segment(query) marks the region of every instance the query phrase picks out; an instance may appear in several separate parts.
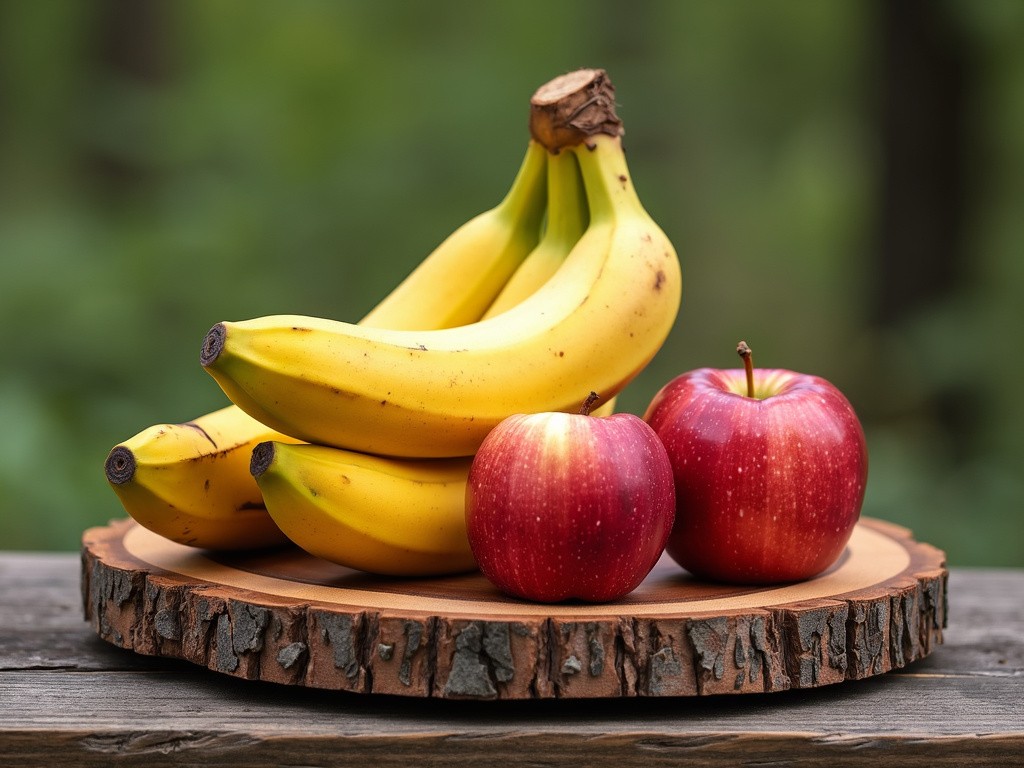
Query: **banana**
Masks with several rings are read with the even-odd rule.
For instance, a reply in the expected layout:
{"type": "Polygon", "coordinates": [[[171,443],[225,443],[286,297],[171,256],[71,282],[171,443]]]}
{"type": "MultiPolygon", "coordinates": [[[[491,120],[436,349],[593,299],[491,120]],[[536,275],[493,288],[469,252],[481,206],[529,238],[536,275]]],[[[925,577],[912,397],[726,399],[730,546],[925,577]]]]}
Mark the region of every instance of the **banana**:
{"type": "MultiPolygon", "coordinates": [[[[104,464],[107,478],[129,515],[142,525],[177,542],[217,549],[260,547],[280,542],[283,538],[262,506],[259,490],[249,471],[249,457],[255,445],[268,439],[294,443],[294,439],[261,424],[233,404],[184,424],[159,424],[147,428],[113,448],[104,464]]],[[[531,139],[510,190],[497,206],[480,214],[453,232],[387,297],[360,321],[360,325],[399,329],[439,329],[477,321],[539,239],[546,198],[547,149],[531,139]]]]}
{"type": "Polygon", "coordinates": [[[267,439],[290,440],[252,418],[236,407],[229,406],[185,424],[153,425],[112,449],[104,463],[108,481],[126,509],[139,524],[178,543],[213,549],[248,549],[282,544],[287,540],[266,513],[258,486],[248,471],[252,447],[267,439]]]}
{"type": "Polygon", "coordinates": [[[252,452],[251,471],[261,489],[268,511],[278,526],[294,543],[314,556],[361,571],[392,576],[424,576],[466,572],[476,568],[466,532],[464,505],[470,459],[405,460],[384,458],[317,445],[263,442],[252,452]]]}
{"type": "Polygon", "coordinates": [[[589,226],[555,274],[529,297],[500,315],[456,328],[422,331],[374,329],[322,318],[282,315],[215,324],[203,341],[200,361],[231,400],[262,422],[298,439],[364,452],[407,457],[471,456],[492,427],[510,414],[543,411],[577,411],[591,389],[607,399],[621,391],[657,353],[674,324],[681,297],[680,265],[672,244],[642,206],[630,178],[619,135],[596,134],[572,149],[582,171],[590,213],[589,226]]]}
{"type": "Polygon", "coordinates": [[[548,155],[547,174],[547,199],[548,203],[546,227],[541,240],[512,275],[494,301],[483,315],[484,319],[500,314],[523,301],[542,286],[564,262],[570,251],[585,231],[588,215],[585,192],[577,160],[572,152],[562,152],[548,155]]]}
{"type": "MultiPolygon", "coordinates": [[[[564,262],[570,251],[585,231],[589,215],[587,207],[586,194],[576,157],[568,150],[548,155],[547,182],[548,211],[545,231],[539,243],[518,268],[493,303],[483,315],[483,320],[500,314],[523,301],[542,286],[564,262]]],[[[593,416],[608,416],[615,412],[616,398],[612,397],[593,411],[593,416]]]]}
{"type": "Polygon", "coordinates": [[[368,327],[421,330],[453,327],[475,322],[481,317],[538,242],[545,209],[545,173],[548,151],[531,138],[520,169],[507,195],[499,205],[473,218],[456,230],[359,323],[368,327]]]}

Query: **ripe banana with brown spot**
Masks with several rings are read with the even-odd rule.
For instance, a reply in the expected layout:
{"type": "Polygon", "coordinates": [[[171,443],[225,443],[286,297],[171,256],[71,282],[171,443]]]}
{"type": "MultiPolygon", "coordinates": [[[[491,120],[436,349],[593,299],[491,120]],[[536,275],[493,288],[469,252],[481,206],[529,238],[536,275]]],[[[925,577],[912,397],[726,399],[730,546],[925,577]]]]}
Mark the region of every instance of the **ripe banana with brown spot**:
{"type": "Polygon", "coordinates": [[[309,553],[329,561],[366,572],[395,576],[425,576],[465,572],[477,568],[467,537],[464,504],[470,459],[391,459],[316,445],[264,442],[252,452],[251,471],[259,485],[271,517],[290,540],[309,553]]]}
{"type": "Polygon", "coordinates": [[[499,315],[457,328],[428,331],[403,331],[368,328],[326,319],[287,315],[219,323],[205,336],[200,361],[232,401],[264,423],[304,441],[384,455],[418,457],[466,456],[473,454],[490,429],[510,414],[543,411],[576,411],[591,390],[608,399],[622,390],[658,352],[674,324],[681,297],[681,269],[671,242],[644,209],[633,187],[619,137],[599,133],[572,149],[580,165],[590,211],[589,226],[555,274],[527,299],[499,315]]]}
{"type": "Polygon", "coordinates": [[[184,424],[153,425],[115,447],[106,458],[105,470],[109,483],[130,515],[141,525],[177,543],[212,549],[250,549],[282,544],[286,539],[266,512],[260,491],[248,470],[252,449],[257,443],[270,439],[291,440],[260,423],[236,407],[229,406],[184,424]]]}
{"type": "MultiPolygon", "coordinates": [[[[261,547],[280,542],[283,538],[264,508],[259,488],[249,472],[249,457],[256,444],[267,440],[296,441],[253,419],[234,404],[183,424],[161,424],[150,426],[113,448],[105,463],[106,477],[129,515],[144,526],[179,543],[208,548],[229,549],[261,547]]],[[[398,329],[435,329],[451,327],[478,320],[539,240],[546,203],[547,150],[531,140],[507,196],[494,208],[479,214],[453,232],[387,297],[361,321],[359,325],[398,329]]]]}

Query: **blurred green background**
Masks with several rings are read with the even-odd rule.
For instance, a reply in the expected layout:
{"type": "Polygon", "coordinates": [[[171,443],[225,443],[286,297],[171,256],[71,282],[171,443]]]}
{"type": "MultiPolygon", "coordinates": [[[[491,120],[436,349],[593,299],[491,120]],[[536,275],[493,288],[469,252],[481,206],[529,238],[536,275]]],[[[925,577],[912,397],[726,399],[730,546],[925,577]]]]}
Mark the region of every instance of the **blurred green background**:
{"type": "Polygon", "coordinates": [[[581,66],[604,67],[615,85],[634,179],[641,198],[677,246],[685,273],[684,301],[675,330],[658,358],[620,399],[622,409],[640,413],[662,382],[691,367],[736,365],[735,342],[749,340],[758,364],[823,374],[845,391],[864,421],[872,462],[864,513],[901,523],[947,552],[952,565],[1024,565],[1024,407],[1021,396],[1024,253],[1024,6],[1018,0],[677,2],[392,2],[134,0],[0,3],[0,435],[0,549],[76,549],[83,529],[124,514],[102,475],[109,448],[152,423],[186,421],[227,402],[197,361],[202,335],[216,321],[289,311],[356,321],[454,227],[502,197],[523,155],[529,95],[553,76],[581,66]]]}

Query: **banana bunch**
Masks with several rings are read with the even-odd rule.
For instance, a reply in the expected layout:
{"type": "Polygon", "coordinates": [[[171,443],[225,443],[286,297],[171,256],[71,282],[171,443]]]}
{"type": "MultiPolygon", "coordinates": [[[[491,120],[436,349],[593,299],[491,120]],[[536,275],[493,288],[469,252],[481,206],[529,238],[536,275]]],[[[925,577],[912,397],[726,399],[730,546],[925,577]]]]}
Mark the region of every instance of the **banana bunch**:
{"type": "Polygon", "coordinates": [[[267,545],[285,538],[319,557],[373,574],[410,575],[454,573],[475,568],[464,526],[465,485],[474,452],[492,427],[514,412],[577,411],[590,391],[597,391],[606,403],[597,415],[614,409],[615,397],[652,359],[673,326],[680,302],[681,277],[676,251],[639,202],[626,164],[609,86],[600,70],[595,84],[606,90],[574,89],[592,74],[547,91],[555,94],[549,131],[532,100],[531,140],[511,190],[501,204],[460,227],[359,323],[286,314],[215,324],[202,343],[200,361],[234,405],[185,425],[154,427],[111,450],[106,474],[130,514],[144,526],[182,543],[226,549],[267,545]],[[207,426],[216,416],[225,426],[219,431],[207,426]],[[589,118],[594,109],[605,114],[604,123],[589,118]],[[562,91],[580,90],[573,105],[562,91]],[[188,440],[162,436],[180,431],[188,440]]]}
{"type": "Polygon", "coordinates": [[[678,259],[669,240],[644,209],[634,189],[619,136],[600,134],[570,148],[580,167],[589,208],[588,226],[553,275],[528,297],[502,313],[456,328],[419,331],[372,328],[330,319],[293,315],[277,315],[215,325],[202,342],[201,363],[232,401],[262,423],[307,442],[396,457],[452,457],[472,455],[490,430],[510,414],[543,411],[577,411],[591,390],[606,398],[617,395],[653,358],[673,326],[680,300],[681,283],[678,259]]]}

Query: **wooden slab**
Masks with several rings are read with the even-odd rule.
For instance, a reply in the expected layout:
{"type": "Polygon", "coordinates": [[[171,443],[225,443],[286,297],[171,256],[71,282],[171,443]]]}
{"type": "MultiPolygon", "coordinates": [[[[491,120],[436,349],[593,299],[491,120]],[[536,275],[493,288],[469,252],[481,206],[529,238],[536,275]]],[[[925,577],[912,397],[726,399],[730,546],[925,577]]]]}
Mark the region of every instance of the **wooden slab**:
{"type": "Polygon", "coordinates": [[[908,530],[879,520],[862,519],[840,561],[826,573],[808,582],[767,588],[732,587],[695,581],[665,556],[635,593],[616,603],[541,605],[503,597],[479,574],[433,579],[391,579],[366,575],[318,559],[294,548],[239,554],[202,551],[175,544],[125,519],[87,530],[82,538],[82,594],[86,618],[102,639],[141,654],[184,659],[215,671],[243,678],[351,692],[460,699],[501,699],[681,696],[760,692],[821,686],[883,673],[924,657],[942,640],[946,619],[947,572],[942,551],[914,540],[908,530]]]}

